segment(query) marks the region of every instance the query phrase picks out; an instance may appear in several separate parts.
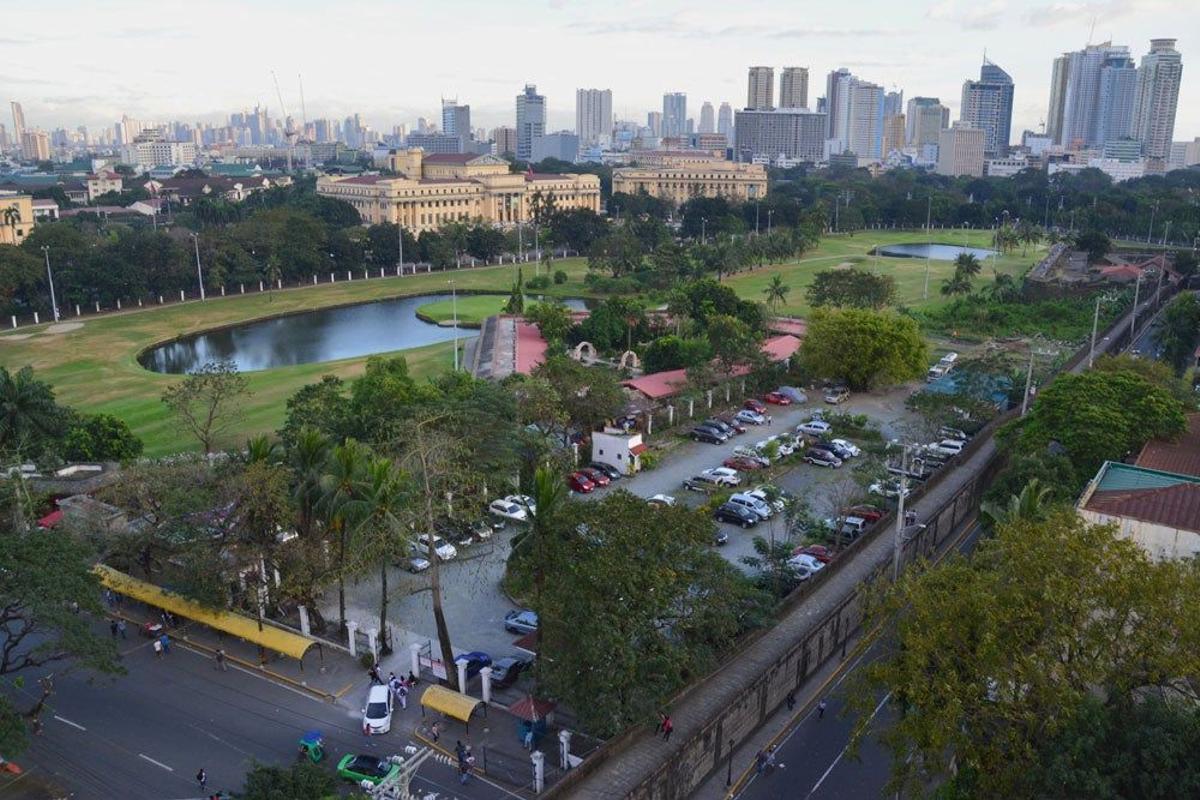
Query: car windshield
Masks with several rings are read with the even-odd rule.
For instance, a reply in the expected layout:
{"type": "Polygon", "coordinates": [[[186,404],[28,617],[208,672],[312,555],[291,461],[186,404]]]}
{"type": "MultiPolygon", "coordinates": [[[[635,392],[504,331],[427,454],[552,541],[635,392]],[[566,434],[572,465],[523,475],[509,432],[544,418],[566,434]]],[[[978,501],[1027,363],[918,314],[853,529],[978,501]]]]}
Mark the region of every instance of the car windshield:
{"type": "Polygon", "coordinates": [[[369,719],[381,719],[387,716],[387,705],[383,702],[373,702],[368,704],[366,712],[366,717],[369,719]]]}
{"type": "Polygon", "coordinates": [[[356,756],[349,766],[353,770],[366,774],[382,774],[382,766],[381,760],[375,757],[362,755],[364,756],[356,756]]]}

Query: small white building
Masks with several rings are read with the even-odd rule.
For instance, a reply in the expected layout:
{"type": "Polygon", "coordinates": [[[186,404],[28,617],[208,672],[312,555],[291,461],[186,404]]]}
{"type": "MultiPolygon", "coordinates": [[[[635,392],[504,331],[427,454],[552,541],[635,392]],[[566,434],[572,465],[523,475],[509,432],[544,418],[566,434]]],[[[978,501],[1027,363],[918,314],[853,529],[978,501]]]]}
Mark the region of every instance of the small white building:
{"type": "Polygon", "coordinates": [[[593,432],[592,437],[592,461],[613,466],[626,475],[636,474],[641,468],[640,457],[647,449],[640,432],[629,432],[620,428],[606,427],[603,432],[593,432]]]}
{"type": "Polygon", "coordinates": [[[1115,462],[1106,462],[1086,488],[1077,505],[1078,514],[1089,522],[1099,524],[1116,524],[1119,535],[1133,540],[1155,560],[1193,558],[1200,555],[1200,478],[1115,462]]]}

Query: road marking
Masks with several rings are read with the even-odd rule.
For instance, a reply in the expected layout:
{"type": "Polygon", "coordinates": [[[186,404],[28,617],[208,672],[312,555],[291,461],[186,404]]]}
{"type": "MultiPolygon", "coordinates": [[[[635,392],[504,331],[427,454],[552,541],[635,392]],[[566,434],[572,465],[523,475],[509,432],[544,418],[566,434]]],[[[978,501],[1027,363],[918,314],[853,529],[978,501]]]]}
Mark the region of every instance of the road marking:
{"type": "MultiPolygon", "coordinates": [[[[810,797],[818,791],[820,787],[842,759],[850,746],[848,742],[813,787],[806,797],[810,797]]],[[[868,724],[873,720],[890,698],[891,692],[889,691],[881,700],[868,719],[868,724]]]]}
{"type": "Polygon", "coordinates": [[[79,724],[55,714],[53,718],[61,722],[82,731],[88,730],[83,726],[79,724]]]}
{"type": "Polygon", "coordinates": [[[139,752],[138,756],[143,759],[169,772],[174,772],[173,768],[146,755],[139,752]]]}

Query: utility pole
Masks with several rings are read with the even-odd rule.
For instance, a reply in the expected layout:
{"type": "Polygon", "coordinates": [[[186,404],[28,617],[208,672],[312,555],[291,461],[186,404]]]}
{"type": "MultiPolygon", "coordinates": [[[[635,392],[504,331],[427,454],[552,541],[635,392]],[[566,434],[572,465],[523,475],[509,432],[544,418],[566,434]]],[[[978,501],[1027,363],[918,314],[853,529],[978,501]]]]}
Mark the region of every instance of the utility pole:
{"type": "Polygon", "coordinates": [[[1135,286],[1135,295],[1131,317],[1130,336],[1131,340],[1130,345],[1132,348],[1136,343],[1136,323],[1140,293],[1141,274],[1139,273],[1135,286]]]}
{"type": "Polygon", "coordinates": [[[191,234],[194,244],[195,256],[198,279],[200,300],[204,301],[206,298],[203,280],[203,276],[198,247],[198,234],[193,233],[191,234]]]}
{"type": "Polygon", "coordinates": [[[910,445],[906,443],[902,445],[902,456],[901,473],[899,481],[898,502],[893,548],[893,584],[898,583],[900,575],[900,568],[903,545],[905,510],[905,502],[907,490],[908,457],[910,445]]]}
{"type": "Polygon", "coordinates": [[[768,238],[771,234],[772,227],[773,209],[769,208],[768,211],[768,232],[767,230],[768,238]]]}
{"type": "Polygon", "coordinates": [[[1152,232],[1153,231],[1154,219],[1158,206],[1158,201],[1155,202],[1152,208],[1152,212],[1150,220],[1150,224],[1146,241],[1147,241],[1148,246],[1151,242],[1152,232]]]}
{"type": "Polygon", "coordinates": [[[1028,402],[1030,394],[1035,350],[1033,342],[1031,342],[1028,366],[1021,409],[1021,417],[1025,416],[1028,406],[1028,402]]]}
{"type": "Polygon", "coordinates": [[[401,215],[398,207],[397,214],[398,240],[398,261],[399,273],[402,277],[404,273],[403,246],[403,228],[401,220],[401,215]]]}
{"type": "Polygon", "coordinates": [[[45,258],[52,309],[53,321],[58,322],[60,318],[59,310],[57,305],[51,267],[49,257],[49,246],[44,245],[41,249],[43,250],[45,258]]]}
{"type": "Polygon", "coordinates": [[[1100,307],[1100,297],[1097,295],[1095,306],[1091,339],[1091,343],[1089,352],[1088,365],[1089,369],[1093,366],[1098,325],[1098,318],[1100,307]]]}
{"type": "MultiPolygon", "coordinates": [[[[923,292],[923,299],[928,299],[928,292],[930,269],[929,246],[926,247],[925,270],[923,292]]],[[[925,230],[926,238],[930,238],[931,214],[931,205],[932,195],[930,194],[927,199],[927,218],[925,230]]]]}

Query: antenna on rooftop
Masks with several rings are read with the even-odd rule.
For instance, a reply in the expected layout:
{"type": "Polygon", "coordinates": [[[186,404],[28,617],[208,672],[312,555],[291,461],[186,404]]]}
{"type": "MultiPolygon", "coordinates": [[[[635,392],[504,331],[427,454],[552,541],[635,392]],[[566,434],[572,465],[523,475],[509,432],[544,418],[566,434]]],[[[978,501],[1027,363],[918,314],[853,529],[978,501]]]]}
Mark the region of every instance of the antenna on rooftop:
{"type": "Polygon", "coordinates": [[[1096,24],[1096,17],[1094,14],[1093,16],[1089,33],[1088,42],[1089,46],[1091,44],[1094,38],[1094,32],[1096,24]]]}

